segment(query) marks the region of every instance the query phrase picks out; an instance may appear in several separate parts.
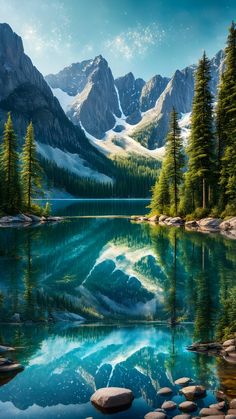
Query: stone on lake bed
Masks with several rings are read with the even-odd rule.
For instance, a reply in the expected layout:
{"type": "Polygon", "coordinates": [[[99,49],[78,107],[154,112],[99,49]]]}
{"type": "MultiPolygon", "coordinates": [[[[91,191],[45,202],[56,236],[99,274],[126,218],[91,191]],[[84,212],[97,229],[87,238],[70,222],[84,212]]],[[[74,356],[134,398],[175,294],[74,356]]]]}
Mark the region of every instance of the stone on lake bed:
{"type": "Polygon", "coordinates": [[[224,347],[226,347],[230,346],[235,345],[235,341],[236,343],[235,339],[228,339],[230,340],[226,340],[223,344],[224,347]]]}
{"type": "Polygon", "coordinates": [[[179,391],[188,399],[191,400],[196,398],[205,396],[206,394],[206,389],[204,386],[200,385],[195,385],[191,386],[185,387],[179,391]]]}
{"type": "Polygon", "coordinates": [[[230,409],[236,409],[236,398],[235,398],[231,400],[229,404],[230,409]]]}
{"type": "Polygon", "coordinates": [[[218,409],[210,408],[202,408],[200,411],[200,416],[206,417],[207,416],[222,416],[222,411],[221,413],[218,409]]]}
{"type": "Polygon", "coordinates": [[[224,417],[227,419],[236,419],[236,415],[228,414],[224,417]]]}
{"type": "Polygon", "coordinates": [[[145,415],[144,418],[147,419],[166,419],[166,417],[167,417],[165,413],[156,411],[152,412],[150,412],[145,415]]]}
{"type": "Polygon", "coordinates": [[[99,389],[91,396],[90,401],[94,404],[102,409],[115,409],[124,407],[130,405],[134,397],[132,392],[131,390],[126,388],[112,387],[107,387],[105,388],[101,388],[99,389]]]}
{"type": "Polygon", "coordinates": [[[232,408],[231,407],[228,411],[228,414],[231,415],[236,415],[236,409],[232,408]]]}
{"type": "Polygon", "coordinates": [[[179,404],[179,409],[187,412],[191,412],[197,410],[197,404],[191,401],[185,401],[179,404]]]}
{"type": "Polygon", "coordinates": [[[180,378],[174,381],[176,382],[173,382],[177,385],[184,386],[188,384],[191,380],[191,378],[187,377],[183,377],[181,378],[180,378]]]}
{"type": "Polygon", "coordinates": [[[224,416],[221,412],[220,415],[215,415],[205,416],[204,419],[225,419],[225,414],[224,416]]]}
{"type": "Polygon", "coordinates": [[[168,410],[172,410],[176,408],[177,406],[177,404],[173,401],[166,401],[162,404],[161,408],[162,406],[162,409],[168,410]]]}
{"type": "Polygon", "coordinates": [[[164,387],[160,389],[159,390],[157,393],[159,395],[164,396],[172,394],[172,392],[173,392],[171,388],[167,387],[164,387]]]}
{"type": "Polygon", "coordinates": [[[190,419],[191,417],[191,415],[187,414],[179,414],[181,415],[177,415],[172,418],[174,419],[190,419]]]}
{"type": "Polygon", "coordinates": [[[223,401],[218,403],[212,404],[208,407],[219,410],[223,410],[225,407],[225,402],[223,401]]]}
{"type": "Polygon", "coordinates": [[[235,352],[236,348],[235,349],[235,345],[231,345],[225,348],[225,352],[230,353],[231,352],[235,352]]]}

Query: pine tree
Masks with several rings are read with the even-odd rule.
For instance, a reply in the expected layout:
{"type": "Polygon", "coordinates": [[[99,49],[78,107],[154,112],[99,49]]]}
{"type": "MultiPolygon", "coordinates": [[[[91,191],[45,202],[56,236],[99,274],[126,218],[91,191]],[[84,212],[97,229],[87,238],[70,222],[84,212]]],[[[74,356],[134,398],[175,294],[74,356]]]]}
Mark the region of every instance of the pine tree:
{"type": "Polygon", "coordinates": [[[166,170],[168,175],[168,179],[170,195],[170,200],[174,210],[170,212],[173,212],[176,216],[178,212],[179,196],[179,191],[183,178],[184,156],[183,148],[182,144],[181,133],[178,123],[178,115],[174,108],[173,109],[170,116],[170,127],[169,132],[167,136],[166,143],[166,149],[165,162],[166,170]]]}
{"type": "Polygon", "coordinates": [[[217,116],[216,120],[217,126],[218,154],[218,172],[220,176],[221,196],[220,194],[221,205],[224,206],[228,203],[236,205],[236,26],[233,21],[229,31],[229,32],[225,54],[224,70],[219,87],[217,110],[217,116]]]}
{"type": "Polygon", "coordinates": [[[19,178],[19,165],[17,149],[16,138],[10,112],[4,127],[3,141],[1,149],[0,162],[1,160],[1,179],[3,183],[2,186],[2,206],[3,210],[7,213],[15,213],[20,211],[21,207],[21,198],[19,178]]]}
{"type": "Polygon", "coordinates": [[[183,176],[184,156],[180,131],[178,123],[177,113],[173,107],[170,117],[170,126],[166,141],[166,151],[162,169],[158,180],[153,190],[152,200],[150,206],[152,212],[163,213],[174,213],[176,216],[178,212],[179,196],[179,191],[183,176]],[[174,209],[170,208],[171,205],[174,209]]]}
{"type": "Polygon", "coordinates": [[[162,168],[158,179],[153,189],[152,198],[150,205],[151,211],[153,213],[163,214],[168,212],[170,204],[170,200],[169,187],[167,173],[164,163],[162,168]]]}
{"type": "Polygon", "coordinates": [[[36,146],[34,136],[34,131],[32,122],[31,121],[27,128],[24,146],[23,147],[21,161],[22,159],[21,177],[21,181],[23,193],[23,200],[25,208],[29,211],[32,206],[32,199],[37,193],[41,188],[41,179],[42,171],[40,165],[36,156],[36,146]]]}
{"type": "MultiPolygon", "coordinates": [[[[212,183],[214,167],[214,139],[213,130],[212,107],[212,97],[209,84],[210,82],[210,63],[204,51],[203,56],[199,62],[195,77],[195,88],[191,121],[191,132],[188,150],[189,161],[186,176],[186,184],[191,185],[192,201],[193,209],[200,207],[204,208],[212,203],[212,183]]],[[[189,191],[189,187],[185,189],[189,191]]]]}

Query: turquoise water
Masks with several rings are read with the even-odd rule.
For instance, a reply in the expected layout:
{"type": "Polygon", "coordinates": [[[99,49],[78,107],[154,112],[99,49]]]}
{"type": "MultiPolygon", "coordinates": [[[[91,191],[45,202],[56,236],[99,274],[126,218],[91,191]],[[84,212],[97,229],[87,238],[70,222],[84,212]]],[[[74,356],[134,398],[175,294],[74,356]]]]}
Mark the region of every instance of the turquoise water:
{"type": "MultiPolygon", "coordinates": [[[[14,313],[19,313],[25,324],[19,325],[0,324],[0,342],[9,344],[18,348],[13,357],[26,366],[25,370],[15,377],[0,376],[0,418],[68,418],[105,417],[88,402],[95,388],[106,386],[125,386],[134,390],[135,400],[130,410],[111,416],[115,418],[142,418],[146,412],[161,405],[163,401],[155,395],[160,386],[173,386],[173,380],[185,374],[212,389],[221,388],[232,396],[236,387],[236,371],[235,367],[215,358],[188,352],[185,347],[194,340],[211,340],[225,314],[221,298],[235,285],[236,257],[236,242],[217,234],[211,235],[185,231],[181,229],[131,223],[128,219],[84,218],[61,223],[20,229],[0,229],[0,317],[3,322],[8,322],[14,313]],[[66,312],[75,313],[82,322],[51,322],[53,318],[66,312]]],[[[147,201],[111,202],[83,202],[54,201],[54,214],[92,215],[117,214],[118,208],[121,214],[145,214],[147,201]]],[[[200,407],[214,400],[213,393],[209,392],[207,398],[198,402],[200,407]]],[[[172,398],[181,400],[177,392],[172,398]]]]}

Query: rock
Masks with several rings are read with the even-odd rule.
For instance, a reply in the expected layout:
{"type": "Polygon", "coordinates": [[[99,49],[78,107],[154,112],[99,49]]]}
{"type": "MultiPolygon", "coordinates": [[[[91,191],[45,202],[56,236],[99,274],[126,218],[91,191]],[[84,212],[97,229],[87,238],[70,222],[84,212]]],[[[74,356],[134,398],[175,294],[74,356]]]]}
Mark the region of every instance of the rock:
{"type": "Polygon", "coordinates": [[[221,352],[222,348],[222,345],[217,342],[211,342],[207,343],[194,343],[188,347],[186,348],[191,351],[202,352],[207,352],[216,353],[216,354],[221,352]]]}
{"type": "Polygon", "coordinates": [[[130,389],[115,387],[107,387],[105,388],[101,388],[99,389],[91,396],[90,401],[93,403],[97,406],[103,409],[112,409],[121,408],[130,405],[134,397],[132,392],[130,389]]]}
{"type": "Polygon", "coordinates": [[[215,393],[217,400],[224,401],[225,401],[227,397],[226,396],[223,391],[219,390],[218,389],[215,393]]]}
{"type": "Polygon", "coordinates": [[[222,410],[225,408],[225,402],[224,401],[217,403],[213,404],[212,403],[209,407],[213,409],[222,410]]]}
{"type": "Polygon", "coordinates": [[[196,399],[194,398],[202,397],[206,395],[206,389],[204,386],[200,385],[192,385],[194,386],[183,387],[185,388],[181,389],[181,393],[189,400],[196,399]]]}
{"type": "Polygon", "coordinates": [[[11,319],[11,322],[16,323],[21,323],[21,318],[19,313],[13,313],[15,314],[11,317],[10,321],[11,319]]]}
{"type": "Polygon", "coordinates": [[[236,351],[233,351],[228,353],[229,357],[235,359],[236,361],[236,351]]]}
{"type": "Polygon", "coordinates": [[[141,217],[132,215],[130,218],[131,220],[136,221],[141,217]]]}
{"type": "Polygon", "coordinates": [[[150,412],[145,415],[144,418],[147,419],[166,419],[167,417],[168,416],[164,413],[156,411],[152,412],[150,412]]]}
{"type": "Polygon", "coordinates": [[[40,217],[37,216],[33,214],[26,214],[31,220],[34,224],[35,223],[40,222],[40,217]]]}
{"type": "Polygon", "coordinates": [[[217,416],[222,415],[222,411],[221,413],[218,409],[208,408],[202,408],[200,411],[200,416],[206,417],[207,416],[217,416]]]}
{"type": "Polygon", "coordinates": [[[215,415],[205,416],[204,419],[225,419],[225,415],[222,414],[222,412],[219,412],[219,415],[215,415]]]}
{"type": "Polygon", "coordinates": [[[153,215],[155,216],[149,217],[148,221],[156,223],[159,221],[159,217],[157,215],[153,215]]]}
{"type": "Polygon", "coordinates": [[[170,217],[164,220],[165,224],[170,225],[177,226],[184,225],[184,221],[185,220],[181,219],[181,217],[170,217]]]}
{"type": "Polygon", "coordinates": [[[160,215],[159,220],[159,222],[163,222],[168,218],[170,218],[168,216],[164,215],[160,215]]]}
{"type": "Polygon", "coordinates": [[[234,399],[232,399],[229,404],[230,409],[236,409],[236,398],[234,399]]]}
{"type": "Polygon", "coordinates": [[[197,410],[197,404],[191,401],[186,401],[179,404],[179,409],[187,412],[191,412],[197,410]]]}
{"type": "Polygon", "coordinates": [[[230,415],[232,414],[228,415],[228,413],[225,417],[225,419],[236,419],[236,415],[230,415]]]}
{"type": "Polygon", "coordinates": [[[162,406],[162,409],[167,410],[172,410],[176,408],[177,406],[177,404],[173,401],[166,401],[162,404],[161,408],[162,406]]]}
{"type": "Polygon", "coordinates": [[[220,227],[220,229],[225,231],[230,230],[236,230],[236,217],[231,217],[233,218],[229,218],[229,219],[222,222],[219,227],[220,227]]]}
{"type": "Polygon", "coordinates": [[[236,348],[235,349],[235,345],[230,345],[232,346],[227,346],[225,349],[225,351],[226,353],[235,352],[236,348]]]}
{"type": "Polygon", "coordinates": [[[236,409],[234,408],[230,408],[227,413],[230,415],[236,415],[236,409]]]}
{"type": "Polygon", "coordinates": [[[185,223],[185,227],[190,229],[193,228],[194,228],[194,229],[199,227],[199,225],[197,221],[195,220],[189,220],[191,221],[186,221],[185,223]]]}
{"type": "Polygon", "coordinates": [[[16,363],[11,363],[13,364],[5,365],[0,366],[0,373],[7,373],[17,371],[21,371],[25,368],[20,364],[16,363]]]}
{"type": "Polygon", "coordinates": [[[190,419],[191,417],[191,415],[187,414],[179,414],[181,415],[177,415],[172,418],[174,419],[190,419]]]}
{"type": "Polygon", "coordinates": [[[12,347],[11,347],[0,345],[0,353],[3,353],[12,351],[16,350],[12,347]]]}
{"type": "Polygon", "coordinates": [[[187,377],[183,377],[181,378],[180,378],[174,381],[176,382],[173,382],[177,385],[184,386],[188,384],[189,384],[189,383],[191,380],[191,378],[187,377]]]}
{"type": "Polygon", "coordinates": [[[171,388],[167,387],[166,387],[159,389],[157,393],[159,395],[164,396],[172,394],[172,392],[173,392],[171,388]]]}
{"type": "Polygon", "coordinates": [[[212,231],[217,231],[219,230],[220,222],[221,224],[221,219],[214,218],[210,217],[206,218],[205,218],[198,221],[199,227],[201,230],[212,231]]]}
{"type": "Polygon", "coordinates": [[[236,341],[235,339],[228,339],[230,340],[226,340],[223,344],[223,347],[227,347],[235,345],[236,341]]]}

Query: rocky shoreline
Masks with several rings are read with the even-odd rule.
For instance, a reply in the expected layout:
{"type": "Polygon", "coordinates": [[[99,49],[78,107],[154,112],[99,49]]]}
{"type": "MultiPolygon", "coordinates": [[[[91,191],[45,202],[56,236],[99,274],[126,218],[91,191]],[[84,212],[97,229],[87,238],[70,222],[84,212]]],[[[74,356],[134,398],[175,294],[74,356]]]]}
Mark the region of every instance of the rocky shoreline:
{"type": "Polygon", "coordinates": [[[141,222],[149,223],[154,225],[157,224],[165,226],[183,227],[187,230],[203,232],[207,233],[211,233],[218,232],[232,239],[236,239],[236,217],[232,217],[226,220],[224,220],[217,218],[209,217],[198,220],[194,220],[186,221],[180,217],[169,217],[165,215],[161,215],[159,216],[155,215],[151,217],[141,216],[131,216],[130,220],[133,222],[143,223],[141,222]]]}
{"type": "Polygon", "coordinates": [[[40,217],[33,214],[18,214],[16,215],[8,215],[1,217],[0,218],[0,227],[4,228],[11,227],[23,227],[28,226],[34,224],[34,225],[55,222],[59,222],[63,220],[63,217],[53,216],[47,216],[49,217],[42,216],[40,217]]]}
{"type": "Polygon", "coordinates": [[[223,358],[226,361],[231,364],[235,364],[236,366],[236,336],[235,338],[229,339],[225,341],[222,343],[217,342],[199,343],[194,343],[187,348],[190,352],[191,351],[199,353],[204,353],[208,355],[219,356],[223,358]]]}

